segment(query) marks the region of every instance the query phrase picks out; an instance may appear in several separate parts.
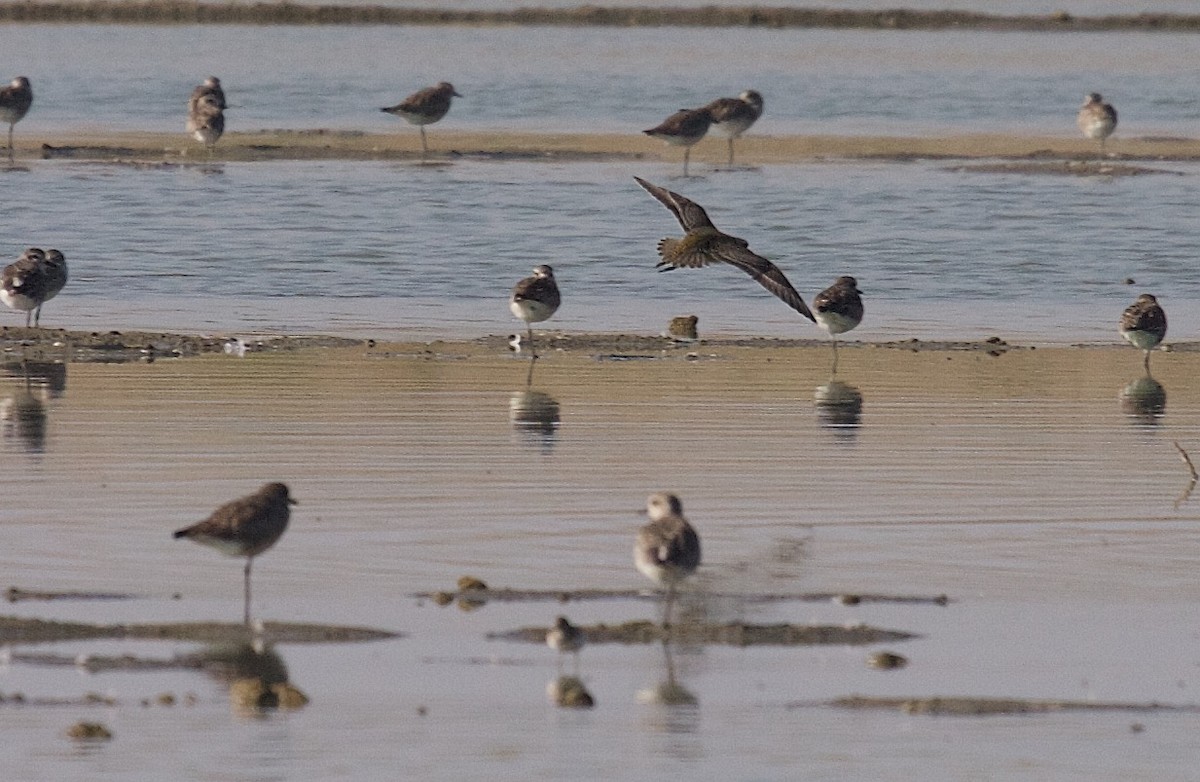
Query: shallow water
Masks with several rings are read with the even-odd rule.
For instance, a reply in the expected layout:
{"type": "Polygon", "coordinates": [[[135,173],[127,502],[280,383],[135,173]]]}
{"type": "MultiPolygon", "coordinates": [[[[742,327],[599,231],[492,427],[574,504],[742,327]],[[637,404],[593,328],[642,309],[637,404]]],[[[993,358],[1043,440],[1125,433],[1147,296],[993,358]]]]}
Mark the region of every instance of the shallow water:
{"type": "MultiPolygon", "coordinates": [[[[38,697],[109,693],[118,707],[0,707],[13,778],[260,779],[393,778],[399,766],[416,776],[676,778],[683,772],[738,779],[777,778],[803,766],[813,778],[956,779],[982,771],[1020,779],[1186,779],[1193,773],[1195,714],[1084,714],[964,719],[843,711],[812,703],[841,695],[965,695],[1188,704],[1197,702],[1193,500],[1175,508],[1188,477],[1170,441],[1197,443],[1196,353],[1156,354],[1153,371],[1166,399],[1120,400],[1142,368],[1134,350],[1048,349],[1002,354],[844,349],[838,389],[830,388],[826,349],[700,351],[701,359],[615,360],[553,352],[538,363],[529,395],[524,362],[475,347],[443,346],[438,357],[388,348],[128,365],[72,365],[53,385],[9,376],[0,395],[26,398],[24,419],[6,414],[0,439],[4,573],[21,587],[133,592],[138,599],[113,603],[15,603],[9,613],[98,621],[237,620],[241,613],[239,563],[169,537],[169,532],[268,479],[286,480],[300,502],[287,535],[255,566],[255,615],[259,619],[351,623],[402,631],[407,637],[366,645],[277,646],[293,681],[313,699],[303,711],[248,718],[231,709],[223,684],[192,672],[83,674],[13,662],[0,669],[0,692],[38,697]],[[412,599],[415,591],[450,588],[466,572],[499,587],[640,589],[629,551],[645,494],[664,487],[679,492],[704,541],[705,560],[689,603],[712,621],[864,623],[923,634],[920,640],[888,645],[912,662],[892,674],[867,669],[860,648],[674,649],[675,681],[696,699],[685,707],[644,702],[669,676],[660,647],[590,646],[581,655],[580,672],[599,704],[587,714],[557,710],[545,698],[557,664],[546,647],[485,640],[485,633],[550,622],[560,612],[581,623],[654,617],[656,607],[641,601],[493,604],[468,613],[412,599]],[[729,595],[809,591],[871,591],[952,597],[948,607],[745,602],[729,595]],[[106,722],[117,738],[91,750],[72,747],[61,731],[82,717],[106,722]],[[198,696],[193,706],[138,706],[163,691],[198,696]],[[835,391],[858,404],[819,408],[835,391]]],[[[163,658],[189,644],[81,642],[45,647],[68,655],[128,652],[163,658]]]]}

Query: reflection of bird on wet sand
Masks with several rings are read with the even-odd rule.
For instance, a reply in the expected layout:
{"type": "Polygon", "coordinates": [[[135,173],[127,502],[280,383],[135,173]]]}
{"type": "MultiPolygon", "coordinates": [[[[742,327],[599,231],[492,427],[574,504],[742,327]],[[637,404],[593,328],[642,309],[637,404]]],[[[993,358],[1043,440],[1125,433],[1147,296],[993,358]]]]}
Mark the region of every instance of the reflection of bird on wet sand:
{"type": "Polygon", "coordinates": [[[750,251],[745,240],[722,232],[717,229],[701,206],[681,195],[636,177],[638,183],[673,213],[686,233],[682,238],[664,238],[657,244],[661,260],[656,267],[665,272],[679,268],[699,268],[712,263],[727,263],[747,273],[761,285],[809,320],[817,321],[811,311],[780,269],[768,260],[750,251]]]}
{"type": "Polygon", "coordinates": [[[1167,396],[1164,386],[1147,373],[1129,382],[1120,392],[1120,402],[1122,410],[1132,421],[1148,426],[1156,426],[1165,414],[1167,396]]]}
{"type": "Polygon", "coordinates": [[[836,374],[838,363],[837,335],[852,330],[860,324],[864,315],[864,309],[860,291],[855,278],[850,276],[840,276],[832,285],[821,292],[814,298],[813,308],[817,324],[831,335],[834,355],[832,372],[836,374]]]}
{"type": "Polygon", "coordinates": [[[683,516],[681,501],[676,495],[668,493],[655,493],[648,498],[647,509],[650,521],[639,530],[634,549],[634,559],[637,569],[646,576],[667,589],[663,625],[669,627],[672,606],[678,584],[694,572],[702,560],[699,536],[683,516]]]}
{"type": "Polygon", "coordinates": [[[1150,353],[1164,338],[1167,332],[1167,319],[1164,311],[1152,294],[1141,294],[1122,314],[1119,324],[1119,333],[1134,346],[1144,351],[1144,369],[1149,374],[1150,353]]]}
{"type": "Polygon", "coordinates": [[[271,647],[257,641],[250,643],[212,647],[201,652],[198,657],[200,666],[204,671],[228,686],[231,705],[240,713],[254,717],[269,709],[295,710],[308,704],[308,697],[290,682],[288,670],[281,656],[271,647]]]}
{"type": "Polygon", "coordinates": [[[815,404],[820,425],[831,430],[836,434],[852,438],[861,424],[861,418],[863,406],[863,396],[859,389],[836,379],[832,379],[815,390],[815,404]]]}
{"type": "Polygon", "coordinates": [[[640,702],[668,706],[695,706],[698,702],[697,697],[690,691],[678,682],[674,661],[669,642],[665,638],[662,645],[663,649],[667,679],[654,687],[639,690],[637,697],[640,702]]]}
{"type": "Polygon", "coordinates": [[[206,520],[174,532],[174,538],[187,538],[232,556],[246,557],[244,572],[244,622],[250,624],[251,568],[254,557],[269,549],[282,535],[287,528],[291,505],[297,502],[289,496],[288,487],[281,483],[267,483],[256,493],[219,506],[206,520]]]}
{"type": "Polygon", "coordinates": [[[560,405],[554,398],[543,392],[527,388],[513,393],[509,401],[509,412],[510,420],[515,432],[531,445],[537,445],[547,451],[554,445],[560,424],[560,405]]]}
{"type": "Polygon", "coordinates": [[[27,382],[24,386],[17,388],[6,398],[0,399],[0,429],[6,437],[14,437],[21,442],[25,450],[31,453],[41,453],[45,447],[47,424],[47,417],[45,400],[35,393],[36,388],[27,382]]]}
{"type": "Polygon", "coordinates": [[[532,323],[547,321],[557,310],[561,303],[561,298],[552,267],[544,264],[534,267],[532,276],[520,280],[513,289],[510,299],[510,309],[513,315],[527,324],[527,334],[532,360],[538,359],[533,337],[532,323]]]}

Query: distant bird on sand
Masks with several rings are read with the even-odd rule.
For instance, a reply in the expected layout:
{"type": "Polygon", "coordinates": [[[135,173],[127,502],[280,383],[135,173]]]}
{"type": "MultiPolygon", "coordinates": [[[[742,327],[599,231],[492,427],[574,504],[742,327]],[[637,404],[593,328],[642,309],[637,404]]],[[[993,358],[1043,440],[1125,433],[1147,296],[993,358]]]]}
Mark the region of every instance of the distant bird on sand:
{"type": "Polygon", "coordinates": [[[719,98],[706,105],[712,120],[712,130],[728,137],[728,165],[732,166],[734,162],[734,141],[754,124],[763,112],[763,97],[755,90],[745,90],[736,98],[719,98]]]}
{"type": "Polygon", "coordinates": [[[1086,137],[1099,140],[1101,154],[1105,154],[1105,140],[1113,133],[1118,121],[1117,112],[1113,106],[1104,102],[1102,96],[1098,93],[1093,92],[1086,95],[1085,100],[1077,115],[1077,123],[1080,130],[1086,137]]]}
{"type": "Polygon", "coordinates": [[[8,144],[8,155],[10,163],[14,161],[13,136],[14,125],[26,115],[32,103],[33,97],[31,86],[27,76],[18,76],[8,86],[0,90],[0,121],[9,123],[8,144]]]}
{"type": "Polygon", "coordinates": [[[1119,333],[1134,346],[1144,351],[1144,368],[1149,375],[1150,351],[1162,342],[1167,332],[1167,319],[1164,311],[1152,294],[1142,294],[1122,314],[1119,325],[1119,333]]]}
{"type": "Polygon", "coordinates": [[[515,316],[526,323],[531,354],[533,359],[537,359],[531,323],[546,321],[556,312],[561,302],[560,293],[556,283],[552,266],[540,265],[533,268],[533,276],[520,280],[513,289],[510,300],[510,309],[515,316]]]}
{"type": "Polygon", "coordinates": [[[16,262],[5,267],[0,277],[0,300],[11,309],[27,312],[26,327],[30,326],[31,317],[34,326],[40,326],[40,311],[45,302],[57,295],[64,287],[68,278],[67,264],[62,253],[54,249],[43,252],[40,248],[28,248],[16,262]]]}
{"type": "Polygon", "coordinates": [[[837,371],[837,335],[851,330],[861,323],[864,313],[864,309],[860,291],[855,278],[850,276],[841,276],[828,288],[824,290],[815,297],[813,307],[817,324],[831,335],[834,354],[833,372],[837,371]]]}
{"type": "Polygon", "coordinates": [[[419,126],[423,159],[428,153],[425,125],[435,123],[443,118],[450,110],[452,97],[462,97],[450,83],[443,81],[436,85],[414,93],[395,106],[382,108],[381,111],[403,118],[409,123],[419,126]]]}
{"type": "Polygon", "coordinates": [[[664,272],[678,268],[699,268],[711,263],[724,262],[741,269],[789,306],[811,321],[817,320],[781,270],[768,260],[750,251],[746,240],[723,233],[715,227],[701,206],[678,194],[636,177],[638,183],[672,212],[686,232],[683,238],[664,238],[657,244],[661,261],[655,266],[664,272]]]}
{"type": "Polygon", "coordinates": [[[247,557],[244,572],[244,622],[250,624],[251,570],[253,558],[273,546],[287,529],[290,513],[290,506],[297,503],[289,495],[288,487],[281,483],[267,483],[253,494],[227,503],[219,507],[205,520],[174,532],[173,538],[187,538],[232,556],[247,557]]]}
{"type": "Polygon", "coordinates": [[[653,138],[659,139],[673,146],[681,146],[685,148],[683,171],[683,176],[687,178],[690,148],[701,140],[707,133],[712,122],[712,116],[707,107],[695,109],[681,109],[670,116],[659,125],[643,132],[653,138]]]}
{"type": "Polygon", "coordinates": [[[648,498],[647,509],[650,521],[639,530],[634,548],[634,561],[638,570],[653,581],[667,588],[666,605],[664,611],[664,626],[669,626],[671,609],[677,585],[696,570],[701,560],[701,549],[698,535],[683,515],[681,502],[676,495],[668,493],[655,493],[648,498]]]}
{"type": "Polygon", "coordinates": [[[223,134],[225,127],[224,111],[226,107],[226,100],[218,78],[210,76],[193,90],[188,102],[187,132],[194,138],[204,144],[210,157],[217,142],[223,134]]]}

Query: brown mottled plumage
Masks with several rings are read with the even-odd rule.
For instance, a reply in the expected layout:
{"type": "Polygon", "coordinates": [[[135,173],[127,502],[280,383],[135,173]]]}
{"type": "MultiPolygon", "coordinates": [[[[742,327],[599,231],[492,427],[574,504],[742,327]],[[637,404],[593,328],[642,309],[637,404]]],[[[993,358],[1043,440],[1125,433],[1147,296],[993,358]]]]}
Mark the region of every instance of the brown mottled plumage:
{"type": "Polygon", "coordinates": [[[1077,124],[1082,133],[1089,138],[1099,140],[1101,155],[1105,153],[1105,141],[1114,131],[1118,121],[1116,109],[1109,104],[1104,102],[1102,96],[1094,92],[1087,95],[1084,103],[1077,114],[1077,124]]]}
{"type": "Polygon", "coordinates": [[[837,367],[837,334],[848,332],[860,324],[864,314],[863,303],[856,279],[850,276],[841,276],[830,286],[816,296],[813,305],[817,324],[829,333],[833,342],[834,359],[833,372],[837,367]]]}
{"type": "Polygon", "coordinates": [[[393,106],[381,108],[382,112],[403,118],[409,123],[419,127],[421,137],[423,158],[428,152],[424,125],[435,123],[443,118],[450,110],[452,97],[462,97],[449,82],[444,81],[434,86],[420,90],[410,95],[403,101],[393,106]]]}
{"type": "Polygon", "coordinates": [[[685,150],[683,176],[687,178],[690,148],[697,143],[708,133],[712,120],[712,116],[706,107],[695,109],[681,109],[670,116],[656,127],[642,131],[647,135],[661,140],[673,146],[683,146],[685,150]]]}
{"type": "Polygon", "coordinates": [[[528,338],[532,356],[535,360],[538,356],[535,351],[531,323],[548,320],[560,306],[561,298],[554,276],[553,269],[547,265],[540,265],[533,268],[533,276],[520,280],[513,289],[510,299],[510,309],[516,317],[526,322],[528,338]]]}
{"type": "Polygon", "coordinates": [[[695,571],[701,560],[701,549],[698,535],[683,516],[681,501],[676,495],[668,493],[655,493],[648,498],[647,509],[650,521],[639,530],[634,549],[634,561],[638,570],[652,580],[667,587],[667,598],[664,613],[664,625],[669,625],[671,608],[677,584],[695,571]]]}
{"type": "Polygon", "coordinates": [[[194,89],[188,100],[188,114],[186,124],[186,129],[189,135],[204,144],[210,157],[217,142],[223,134],[225,127],[224,111],[227,107],[224,93],[218,78],[211,76],[194,89]]]}
{"type": "Polygon", "coordinates": [[[253,558],[273,546],[286,530],[290,515],[290,506],[297,503],[289,495],[288,487],[281,483],[267,483],[254,494],[231,501],[217,508],[207,519],[174,532],[173,538],[187,538],[203,545],[209,546],[229,555],[247,557],[244,571],[245,621],[249,624],[250,588],[250,577],[253,558]]]}
{"type": "Polygon", "coordinates": [[[1144,368],[1149,373],[1150,351],[1163,340],[1167,332],[1167,319],[1164,311],[1152,294],[1141,294],[1122,314],[1119,325],[1119,330],[1122,336],[1136,347],[1144,351],[1144,368]]]}
{"type": "Polygon", "coordinates": [[[666,238],[659,242],[658,249],[661,260],[656,266],[663,272],[678,268],[699,268],[711,263],[722,262],[736,267],[747,273],[761,285],[809,320],[815,322],[814,315],[780,269],[768,260],[750,251],[746,240],[723,233],[715,227],[701,206],[678,194],[636,177],[638,183],[672,212],[686,232],[682,239],[666,238]]]}
{"type": "Polygon", "coordinates": [[[53,249],[44,252],[39,248],[28,248],[18,260],[6,266],[0,276],[0,301],[13,309],[27,312],[26,328],[30,326],[31,318],[34,326],[40,325],[40,312],[43,304],[58,294],[67,282],[67,265],[62,253],[53,249]]]}
{"type": "Polygon", "coordinates": [[[732,166],[734,162],[734,141],[754,124],[763,112],[763,97],[755,90],[746,90],[736,98],[719,98],[706,105],[712,119],[712,130],[728,137],[728,165],[732,166]]]}

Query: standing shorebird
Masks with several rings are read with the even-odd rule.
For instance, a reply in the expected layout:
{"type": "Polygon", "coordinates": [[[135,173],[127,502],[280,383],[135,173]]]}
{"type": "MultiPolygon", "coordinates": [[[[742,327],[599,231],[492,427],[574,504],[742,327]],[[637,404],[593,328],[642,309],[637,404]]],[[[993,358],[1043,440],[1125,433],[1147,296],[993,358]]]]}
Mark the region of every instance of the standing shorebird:
{"type": "Polygon", "coordinates": [[[1085,100],[1077,115],[1077,123],[1080,130],[1086,137],[1099,140],[1101,156],[1105,154],[1105,139],[1112,134],[1117,124],[1117,112],[1113,106],[1104,102],[1101,94],[1093,92],[1086,95],[1085,100]]]}
{"type": "Polygon", "coordinates": [[[422,146],[422,160],[428,155],[428,149],[424,126],[438,122],[447,114],[451,106],[452,97],[462,97],[450,83],[442,81],[435,86],[417,91],[395,106],[382,108],[381,111],[403,118],[409,123],[419,127],[422,146]]]}
{"type": "Polygon", "coordinates": [[[736,98],[719,98],[709,103],[705,108],[709,111],[712,121],[712,130],[728,137],[728,165],[732,166],[734,162],[734,141],[754,124],[763,112],[763,97],[755,90],[745,90],[736,98]]]}
{"type": "Polygon", "coordinates": [[[660,271],[668,271],[678,268],[699,268],[711,263],[724,262],[743,270],[769,291],[812,322],[816,318],[780,269],[768,260],[750,251],[746,240],[723,233],[715,227],[701,206],[678,194],[634,176],[638,183],[672,212],[687,233],[681,239],[665,238],[659,241],[658,250],[661,260],[656,266],[660,271]]]}
{"type": "Polygon", "coordinates": [[[1167,319],[1164,311],[1152,294],[1142,294],[1122,314],[1119,325],[1119,333],[1134,346],[1144,351],[1144,369],[1149,374],[1150,353],[1164,338],[1167,332],[1167,319]]]}
{"type": "Polygon", "coordinates": [[[520,280],[513,289],[510,301],[510,309],[514,316],[524,321],[527,325],[527,331],[532,359],[537,359],[531,323],[547,321],[556,311],[560,305],[561,299],[552,268],[547,265],[540,265],[533,268],[533,276],[520,280]]]}
{"type": "Polygon", "coordinates": [[[227,503],[219,507],[205,520],[174,532],[173,538],[187,538],[232,556],[247,557],[244,572],[244,622],[250,623],[251,571],[253,559],[276,543],[287,528],[290,514],[290,505],[297,504],[289,495],[288,487],[281,483],[267,483],[253,494],[227,503]]]}
{"type": "Polygon", "coordinates": [[[27,76],[18,76],[8,86],[0,90],[0,120],[9,123],[8,142],[8,155],[10,164],[14,161],[13,136],[14,125],[25,116],[31,106],[33,98],[31,86],[27,76]]]}
{"type": "Polygon", "coordinates": [[[5,267],[0,278],[0,301],[15,310],[27,312],[26,327],[40,325],[40,311],[45,302],[57,295],[67,283],[67,265],[62,253],[54,249],[44,252],[39,248],[29,248],[14,262],[5,267]]]}
{"type": "Polygon", "coordinates": [[[841,276],[835,280],[834,284],[824,290],[815,297],[813,307],[817,324],[829,334],[832,339],[834,358],[832,371],[836,373],[838,360],[837,345],[837,335],[851,330],[861,323],[864,313],[864,307],[856,279],[850,276],[841,276]]]}
{"type": "Polygon", "coordinates": [[[209,157],[211,160],[215,145],[223,134],[225,126],[224,111],[227,107],[224,93],[218,78],[211,76],[194,89],[188,101],[188,113],[186,129],[191,136],[205,145],[209,157]]]}
{"type": "Polygon", "coordinates": [[[634,549],[634,561],[638,570],[653,581],[667,587],[667,593],[663,624],[669,628],[671,611],[677,584],[694,572],[701,561],[700,541],[696,532],[683,516],[682,506],[678,496],[668,493],[655,493],[648,498],[647,509],[650,521],[639,530],[634,549]]]}
{"type": "Polygon", "coordinates": [[[685,150],[683,166],[683,176],[687,178],[690,148],[701,140],[707,133],[712,122],[712,116],[707,107],[695,109],[682,109],[673,114],[656,127],[642,131],[647,135],[661,140],[672,146],[683,146],[685,150]]]}
{"type": "Polygon", "coordinates": [[[561,654],[566,653],[572,653],[575,657],[575,666],[578,671],[578,653],[586,643],[586,636],[583,630],[577,626],[571,624],[567,617],[559,615],[556,620],[555,625],[547,632],[545,640],[548,646],[559,653],[559,663],[561,671],[561,654]]]}

